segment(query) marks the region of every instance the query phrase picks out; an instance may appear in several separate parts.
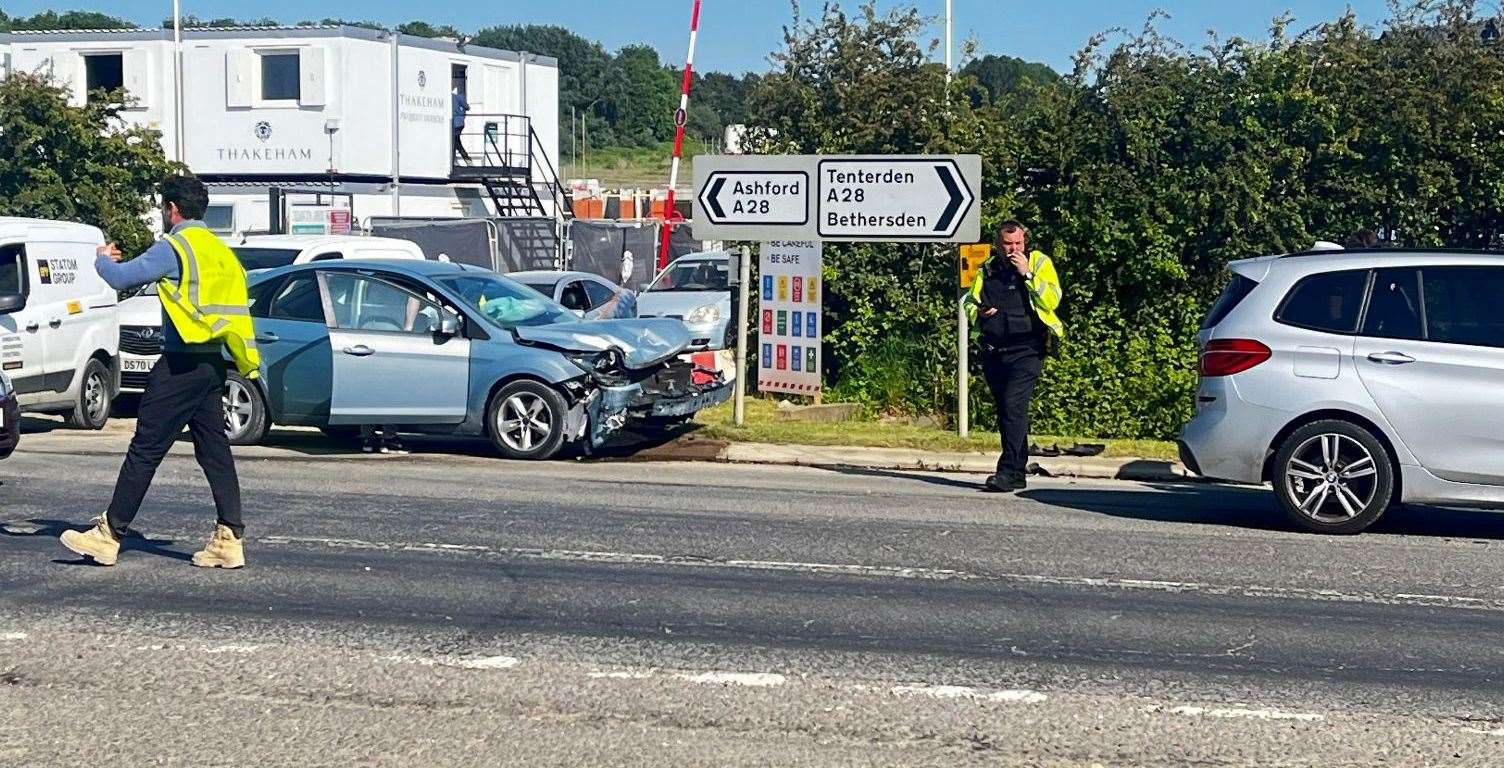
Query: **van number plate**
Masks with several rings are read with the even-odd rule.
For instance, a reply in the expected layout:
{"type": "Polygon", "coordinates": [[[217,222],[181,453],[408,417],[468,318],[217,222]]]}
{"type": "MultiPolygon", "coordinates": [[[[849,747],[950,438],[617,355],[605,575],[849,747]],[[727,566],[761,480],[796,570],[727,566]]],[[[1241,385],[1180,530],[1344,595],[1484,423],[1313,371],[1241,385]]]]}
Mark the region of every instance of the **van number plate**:
{"type": "Polygon", "coordinates": [[[150,371],[153,361],[149,360],[129,359],[121,359],[121,371],[129,373],[140,372],[144,373],[150,371]]]}

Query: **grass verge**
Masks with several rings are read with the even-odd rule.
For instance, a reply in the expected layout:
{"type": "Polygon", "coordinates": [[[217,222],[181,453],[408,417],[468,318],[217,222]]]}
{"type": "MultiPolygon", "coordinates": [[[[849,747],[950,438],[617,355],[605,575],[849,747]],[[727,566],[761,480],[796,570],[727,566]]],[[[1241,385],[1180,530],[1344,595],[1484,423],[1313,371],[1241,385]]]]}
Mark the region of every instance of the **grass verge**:
{"type": "MultiPolygon", "coordinates": [[[[932,427],[899,423],[888,423],[869,418],[833,423],[780,420],[775,401],[756,398],[748,398],[746,423],[741,427],[735,426],[732,403],[728,403],[700,412],[695,420],[705,427],[698,434],[707,437],[737,442],[897,448],[955,452],[997,452],[999,444],[998,433],[973,431],[968,438],[962,439],[956,433],[932,427]]],[[[1105,443],[1104,457],[1174,460],[1178,454],[1173,442],[1152,440],[1108,440],[1042,435],[1031,435],[1030,442],[1046,447],[1057,444],[1063,449],[1077,442],[1105,443]]]]}

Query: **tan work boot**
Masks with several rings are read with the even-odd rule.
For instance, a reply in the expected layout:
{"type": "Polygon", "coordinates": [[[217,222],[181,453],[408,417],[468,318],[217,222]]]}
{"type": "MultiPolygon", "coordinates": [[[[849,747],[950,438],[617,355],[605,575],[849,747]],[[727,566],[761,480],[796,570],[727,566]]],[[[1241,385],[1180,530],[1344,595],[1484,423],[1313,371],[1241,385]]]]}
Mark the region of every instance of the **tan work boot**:
{"type": "Polygon", "coordinates": [[[230,569],[242,568],[245,563],[242,541],[226,526],[217,524],[215,532],[204,549],[193,554],[191,562],[193,566],[210,568],[215,567],[230,569]]]}
{"type": "Polygon", "coordinates": [[[68,530],[61,534],[60,541],[68,549],[82,556],[90,558],[99,565],[110,566],[116,564],[120,545],[105,516],[101,515],[93,521],[95,526],[85,531],[68,530]]]}

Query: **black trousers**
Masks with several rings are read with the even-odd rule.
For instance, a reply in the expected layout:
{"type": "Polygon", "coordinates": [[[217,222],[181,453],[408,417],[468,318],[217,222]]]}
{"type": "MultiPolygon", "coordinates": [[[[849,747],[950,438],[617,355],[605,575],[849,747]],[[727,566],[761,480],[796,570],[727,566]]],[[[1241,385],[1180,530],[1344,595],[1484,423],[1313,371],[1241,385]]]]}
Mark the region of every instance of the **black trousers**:
{"type": "Polygon", "coordinates": [[[456,154],[463,158],[466,162],[470,162],[472,159],[463,145],[462,138],[463,126],[452,126],[453,146],[456,154]]]}
{"type": "Polygon", "coordinates": [[[151,371],[139,406],[137,427],[121,469],[107,515],[112,531],[122,531],[134,520],[162,459],[186,426],[193,442],[196,458],[209,483],[216,507],[218,522],[230,528],[239,538],[243,533],[240,489],[226,431],[223,396],[228,366],[220,355],[170,354],[164,354],[151,371]]]}
{"type": "Polygon", "coordinates": [[[1033,393],[1042,372],[1043,357],[1034,349],[1016,352],[984,351],[982,357],[985,376],[994,398],[1001,436],[1001,453],[997,466],[997,473],[1002,479],[1016,480],[1025,477],[1028,455],[1029,411],[1033,393]]]}

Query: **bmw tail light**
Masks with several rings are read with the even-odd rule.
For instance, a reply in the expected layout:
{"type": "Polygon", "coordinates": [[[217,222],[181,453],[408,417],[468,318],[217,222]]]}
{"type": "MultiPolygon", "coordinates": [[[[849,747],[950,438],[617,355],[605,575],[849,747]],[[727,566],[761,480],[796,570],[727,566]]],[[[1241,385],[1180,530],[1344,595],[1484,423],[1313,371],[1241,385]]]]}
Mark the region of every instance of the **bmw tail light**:
{"type": "Polygon", "coordinates": [[[1216,377],[1229,376],[1246,371],[1267,361],[1272,355],[1271,349],[1259,341],[1246,339],[1221,339],[1208,342],[1200,357],[1200,374],[1205,377],[1216,377]]]}

